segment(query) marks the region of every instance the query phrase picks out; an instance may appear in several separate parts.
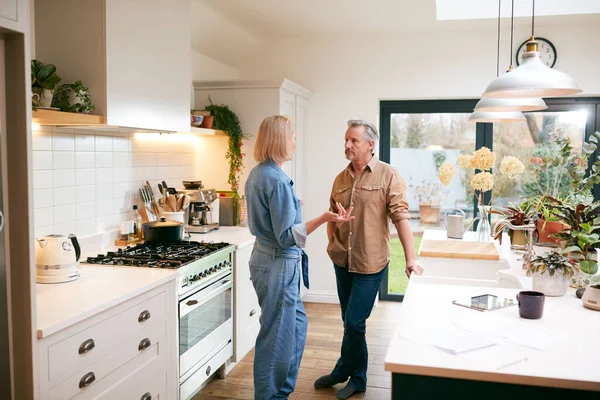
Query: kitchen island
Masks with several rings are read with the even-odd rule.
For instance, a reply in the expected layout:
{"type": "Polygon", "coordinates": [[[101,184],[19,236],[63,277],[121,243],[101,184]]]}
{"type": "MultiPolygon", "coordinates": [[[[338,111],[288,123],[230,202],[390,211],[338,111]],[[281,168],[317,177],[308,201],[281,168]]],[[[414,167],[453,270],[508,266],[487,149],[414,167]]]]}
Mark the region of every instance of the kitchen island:
{"type": "MultiPolygon", "coordinates": [[[[519,399],[532,394],[555,398],[596,399],[600,397],[600,370],[598,362],[600,358],[600,313],[585,308],[570,288],[563,297],[546,297],[543,317],[539,320],[526,320],[519,317],[517,305],[489,312],[481,312],[452,304],[453,300],[484,294],[490,294],[514,299],[519,291],[531,289],[531,278],[527,277],[517,256],[511,252],[507,241],[498,248],[501,259],[488,265],[476,260],[460,260],[459,277],[453,276],[451,268],[445,269],[444,265],[453,265],[457,260],[423,258],[424,268],[436,267],[441,276],[411,277],[398,318],[399,322],[386,355],[385,368],[392,373],[392,398],[444,398],[451,394],[459,394],[466,398],[497,399],[513,398],[519,399]],[[463,275],[471,268],[476,270],[479,264],[489,269],[495,262],[497,267],[495,280],[489,275],[474,280],[463,275]]],[[[442,232],[425,232],[423,240],[445,239],[442,232]]]]}

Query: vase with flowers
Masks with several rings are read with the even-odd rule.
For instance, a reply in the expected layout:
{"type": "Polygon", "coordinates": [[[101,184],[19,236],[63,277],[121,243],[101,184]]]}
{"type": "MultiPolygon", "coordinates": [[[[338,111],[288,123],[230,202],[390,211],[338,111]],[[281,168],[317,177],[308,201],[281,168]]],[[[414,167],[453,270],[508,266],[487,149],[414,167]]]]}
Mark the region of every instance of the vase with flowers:
{"type": "MultiPolygon", "coordinates": [[[[477,201],[479,214],[478,219],[477,233],[478,241],[490,241],[491,228],[489,218],[489,212],[494,192],[508,181],[513,180],[519,175],[523,173],[525,169],[523,163],[513,156],[505,156],[502,160],[499,167],[500,176],[496,179],[492,170],[496,161],[496,154],[487,147],[482,147],[470,155],[460,155],[457,161],[458,165],[466,172],[460,175],[463,180],[469,172],[473,172],[472,178],[464,184],[472,189],[477,201]],[[492,195],[486,204],[484,194],[492,190],[492,195]]],[[[444,162],[438,170],[438,177],[443,184],[448,186],[456,174],[456,169],[452,163],[448,162],[444,162]]]]}

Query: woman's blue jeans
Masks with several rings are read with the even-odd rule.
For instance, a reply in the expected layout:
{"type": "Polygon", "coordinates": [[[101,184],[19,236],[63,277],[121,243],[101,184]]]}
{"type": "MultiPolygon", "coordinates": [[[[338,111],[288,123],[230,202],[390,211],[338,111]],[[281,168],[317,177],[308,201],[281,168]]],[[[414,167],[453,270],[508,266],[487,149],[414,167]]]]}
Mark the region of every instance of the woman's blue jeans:
{"type": "Polygon", "coordinates": [[[256,243],[250,261],[250,271],[251,279],[261,307],[260,328],[255,347],[254,374],[255,400],[287,399],[290,393],[294,391],[306,340],[307,318],[300,294],[300,268],[301,252],[296,248],[283,250],[270,248],[256,243]]]}

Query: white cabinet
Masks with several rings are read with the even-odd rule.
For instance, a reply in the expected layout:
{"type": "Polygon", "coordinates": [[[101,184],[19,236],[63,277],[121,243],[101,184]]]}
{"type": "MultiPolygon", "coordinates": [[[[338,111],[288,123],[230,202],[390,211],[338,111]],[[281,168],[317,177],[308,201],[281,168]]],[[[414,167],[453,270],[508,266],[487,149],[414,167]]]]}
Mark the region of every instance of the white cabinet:
{"type": "Polygon", "coordinates": [[[249,262],[253,247],[252,244],[244,247],[237,249],[235,253],[234,288],[234,300],[235,304],[234,315],[235,320],[234,331],[234,362],[240,362],[244,357],[254,346],[260,327],[259,321],[261,312],[256,294],[250,279],[249,262]]]}
{"type": "Polygon", "coordinates": [[[44,62],[55,64],[64,84],[80,80],[89,88],[96,109],[93,113],[105,116],[105,125],[179,132],[189,132],[191,61],[190,0],[85,0],[35,0],[35,12],[36,58],[44,62]]]}
{"type": "Polygon", "coordinates": [[[0,17],[11,20],[16,21],[18,16],[18,0],[0,0],[0,17]]]}
{"type": "Polygon", "coordinates": [[[176,281],[173,280],[40,340],[38,346],[40,398],[51,400],[76,399],[177,399],[178,389],[177,324],[176,281]]]}
{"type": "Polygon", "coordinates": [[[296,133],[296,153],[293,160],[285,163],[283,168],[293,181],[296,192],[300,199],[305,198],[306,184],[306,156],[305,152],[309,115],[309,101],[312,96],[312,92],[284,78],[284,80],[277,82],[242,82],[238,81],[228,82],[194,82],[195,94],[195,108],[202,108],[209,103],[209,96],[215,104],[226,104],[237,114],[240,120],[243,132],[253,137],[244,143],[244,151],[247,155],[244,159],[245,170],[242,179],[241,186],[243,191],[246,176],[255,164],[252,155],[254,143],[254,137],[262,120],[269,115],[289,115],[294,121],[296,133]]]}

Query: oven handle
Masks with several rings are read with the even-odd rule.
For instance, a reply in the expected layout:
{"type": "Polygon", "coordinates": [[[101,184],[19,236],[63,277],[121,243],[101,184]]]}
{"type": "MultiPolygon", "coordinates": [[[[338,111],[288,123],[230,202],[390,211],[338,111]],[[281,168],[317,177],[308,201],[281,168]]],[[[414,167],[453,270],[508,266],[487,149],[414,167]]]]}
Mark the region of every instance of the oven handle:
{"type": "Polygon", "coordinates": [[[191,296],[185,299],[180,302],[180,318],[186,315],[190,312],[199,307],[203,304],[209,301],[220,294],[232,288],[232,280],[228,279],[215,284],[216,288],[205,294],[203,290],[199,291],[195,296],[191,296]]]}

